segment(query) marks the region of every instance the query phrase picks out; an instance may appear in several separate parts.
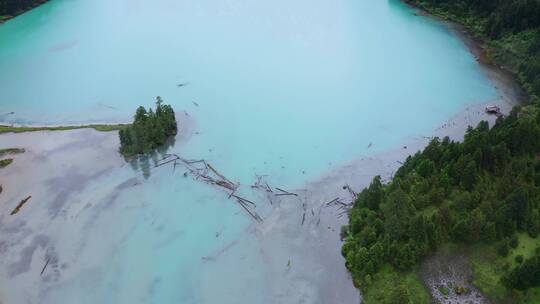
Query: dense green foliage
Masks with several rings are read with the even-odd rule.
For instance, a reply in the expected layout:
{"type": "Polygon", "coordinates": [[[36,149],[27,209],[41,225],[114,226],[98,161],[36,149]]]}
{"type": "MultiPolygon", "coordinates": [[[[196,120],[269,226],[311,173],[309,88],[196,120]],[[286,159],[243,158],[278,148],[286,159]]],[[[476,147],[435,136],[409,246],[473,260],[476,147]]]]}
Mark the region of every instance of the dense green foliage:
{"type": "Polygon", "coordinates": [[[540,95],[540,0],[406,0],[406,2],[416,5],[430,12],[445,18],[457,21],[463,24],[475,34],[486,41],[485,46],[491,59],[497,64],[502,65],[517,74],[524,87],[529,91],[533,98],[537,100],[540,95]]]}
{"type": "Polygon", "coordinates": [[[164,144],[169,137],[177,134],[177,125],[174,111],[171,106],[162,104],[162,100],[158,95],[157,99],[155,112],[151,108],[147,111],[144,107],[140,106],[136,111],[133,124],[125,129],[121,129],[119,133],[121,146],[120,151],[127,156],[146,153],[150,152],[154,149],[164,144]]]}
{"type": "Polygon", "coordinates": [[[362,295],[363,299],[363,303],[392,304],[400,303],[428,304],[432,302],[429,294],[424,287],[416,274],[411,272],[404,274],[397,272],[389,265],[384,265],[377,274],[368,277],[369,289],[365,289],[362,295]]]}
{"type": "Polygon", "coordinates": [[[455,16],[471,17],[476,19],[478,24],[490,38],[498,38],[503,35],[509,33],[516,33],[540,26],[540,2],[536,0],[409,0],[410,3],[418,4],[424,7],[435,8],[455,16]]]}
{"type": "MultiPolygon", "coordinates": [[[[422,151],[407,159],[388,185],[383,185],[379,177],[374,178],[370,186],[361,192],[350,214],[349,235],[342,250],[356,283],[362,285],[366,277],[375,275],[383,265],[389,264],[399,271],[411,270],[424,256],[435,251],[442,244],[448,242],[474,243],[479,242],[500,244],[500,255],[505,255],[519,244],[513,237],[517,232],[525,232],[536,238],[540,232],[540,161],[538,157],[540,150],[540,115],[534,106],[521,110],[515,108],[507,118],[499,118],[491,130],[486,122],[482,122],[475,128],[469,129],[462,143],[451,141],[447,138],[434,140],[422,151]]],[[[536,265],[538,256],[532,258],[510,272],[505,281],[510,288],[528,288],[540,282],[528,279],[532,275],[538,274],[538,270],[530,270],[530,265],[536,265]]]]}
{"type": "Polygon", "coordinates": [[[0,162],[0,168],[2,168],[6,167],[12,163],[13,161],[13,159],[9,158],[5,159],[1,159],[0,162]]]}
{"type": "MultiPolygon", "coordinates": [[[[525,261],[520,262],[521,265],[518,266],[510,272],[503,278],[503,282],[508,286],[521,290],[540,285],[540,252],[531,258],[525,261]]],[[[521,257],[522,261],[522,255],[517,257],[521,257]]]]}
{"type": "MultiPolygon", "coordinates": [[[[540,233],[540,114],[538,106],[540,91],[540,0],[406,0],[411,3],[441,17],[459,22],[483,40],[489,60],[514,72],[531,97],[531,105],[521,109],[515,108],[508,117],[498,119],[491,129],[485,121],[469,129],[462,143],[436,138],[422,151],[409,158],[397,172],[391,182],[385,185],[378,176],[361,192],[350,214],[350,223],[347,229],[348,235],[342,251],[356,284],[368,294],[373,293],[374,279],[393,271],[401,272],[402,281],[409,277],[422,258],[449,243],[458,243],[467,246],[483,246],[496,263],[490,263],[476,256],[473,262],[476,281],[500,299],[511,290],[527,290],[540,285],[540,250],[523,257],[531,245],[521,248],[516,234],[525,240],[537,238],[540,233]]],[[[392,301],[389,293],[373,302],[392,301]]],[[[415,296],[410,296],[400,302],[415,302],[415,296]]]]}
{"type": "Polygon", "coordinates": [[[5,156],[3,155],[16,154],[24,153],[25,151],[25,149],[21,148],[6,148],[4,149],[0,149],[0,157],[5,156]]]}
{"type": "Polygon", "coordinates": [[[0,16],[12,16],[17,15],[31,8],[43,3],[48,0],[0,0],[0,16]]]}

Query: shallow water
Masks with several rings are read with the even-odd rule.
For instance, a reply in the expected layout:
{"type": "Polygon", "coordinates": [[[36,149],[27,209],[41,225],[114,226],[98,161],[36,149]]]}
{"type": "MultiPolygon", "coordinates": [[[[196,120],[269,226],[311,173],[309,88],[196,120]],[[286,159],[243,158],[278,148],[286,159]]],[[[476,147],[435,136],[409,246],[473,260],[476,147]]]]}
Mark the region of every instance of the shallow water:
{"type": "MultiPolygon", "coordinates": [[[[271,1],[239,0],[220,1],[126,0],[55,0],[0,26],[0,114],[15,111],[15,115],[0,115],[1,122],[14,123],[61,124],[127,120],[138,104],[150,105],[157,94],[177,109],[181,124],[186,117],[195,121],[193,136],[170,149],[189,158],[204,158],[230,178],[246,186],[254,182],[254,174],[267,174],[270,184],[293,189],[352,159],[399,145],[408,138],[426,134],[468,105],[496,99],[498,94],[464,44],[443,25],[416,14],[398,1],[365,0],[361,1],[271,1]]],[[[280,228],[263,226],[263,233],[253,228],[251,219],[221,192],[177,173],[172,177],[170,168],[155,169],[145,180],[128,165],[92,179],[69,193],[71,201],[107,206],[107,212],[93,211],[69,222],[81,230],[45,229],[60,257],[79,263],[60,272],[60,277],[40,285],[40,300],[46,303],[322,303],[317,281],[327,270],[308,257],[293,264],[305,272],[294,270],[293,284],[285,272],[291,250],[301,251],[306,242],[283,242],[294,237],[268,237],[280,228]],[[113,188],[135,175],[141,180],[137,187],[113,188]],[[76,238],[79,252],[72,248],[76,238]]],[[[55,204],[47,195],[59,190],[47,183],[44,192],[44,204],[55,204]]],[[[4,285],[25,283],[20,274],[18,279],[3,277],[4,285]]],[[[11,300],[18,298],[19,289],[1,291],[11,300]]],[[[272,210],[267,206],[260,213],[272,217],[272,210]]],[[[73,187],[60,183],[60,189],[73,187]]],[[[5,139],[0,146],[9,146],[5,139]]]]}

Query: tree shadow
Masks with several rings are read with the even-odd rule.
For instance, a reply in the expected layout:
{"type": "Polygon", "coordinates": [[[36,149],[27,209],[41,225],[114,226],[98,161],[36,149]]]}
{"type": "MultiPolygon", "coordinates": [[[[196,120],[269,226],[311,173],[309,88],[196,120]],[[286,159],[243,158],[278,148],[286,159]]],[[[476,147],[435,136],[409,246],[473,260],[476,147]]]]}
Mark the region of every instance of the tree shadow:
{"type": "Polygon", "coordinates": [[[137,172],[141,172],[144,179],[147,180],[151,175],[152,168],[156,167],[162,159],[166,157],[170,149],[175,146],[176,140],[174,136],[169,138],[164,145],[147,154],[143,154],[133,157],[129,158],[125,157],[124,158],[129,164],[133,171],[137,172]]]}

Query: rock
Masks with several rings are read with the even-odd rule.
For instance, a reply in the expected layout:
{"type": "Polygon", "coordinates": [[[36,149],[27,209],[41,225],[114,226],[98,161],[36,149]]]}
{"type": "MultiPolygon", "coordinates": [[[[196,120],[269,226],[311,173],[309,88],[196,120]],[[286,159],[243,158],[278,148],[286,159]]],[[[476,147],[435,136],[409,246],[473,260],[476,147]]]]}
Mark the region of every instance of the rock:
{"type": "Polygon", "coordinates": [[[470,291],[467,287],[456,285],[454,288],[454,292],[458,295],[465,295],[469,293],[470,293],[470,291]]]}

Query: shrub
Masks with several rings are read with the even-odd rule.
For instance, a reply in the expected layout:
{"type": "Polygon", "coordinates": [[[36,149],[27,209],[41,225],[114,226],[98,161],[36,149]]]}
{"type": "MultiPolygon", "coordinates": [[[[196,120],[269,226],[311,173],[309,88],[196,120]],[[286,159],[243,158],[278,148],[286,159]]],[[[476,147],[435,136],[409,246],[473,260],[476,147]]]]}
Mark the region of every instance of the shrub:
{"type": "Polygon", "coordinates": [[[162,104],[162,100],[158,95],[157,99],[155,112],[151,109],[147,110],[142,106],[138,108],[135,115],[133,124],[125,129],[119,130],[120,144],[120,152],[126,156],[148,153],[165,143],[168,138],[177,134],[177,125],[174,111],[171,106],[162,104]]]}
{"type": "Polygon", "coordinates": [[[517,237],[518,236],[514,236],[510,239],[509,244],[509,246],[514,249],[518,247],[519,243],[519,241],[517,237]]]}
{"type": "Polygon", "coordinates": [[[498,245],[497,250],[498,254],[503,257],[504,257],[508,256],[509,252],[509,250],[508,243],[504,240],[498,245]]]}

